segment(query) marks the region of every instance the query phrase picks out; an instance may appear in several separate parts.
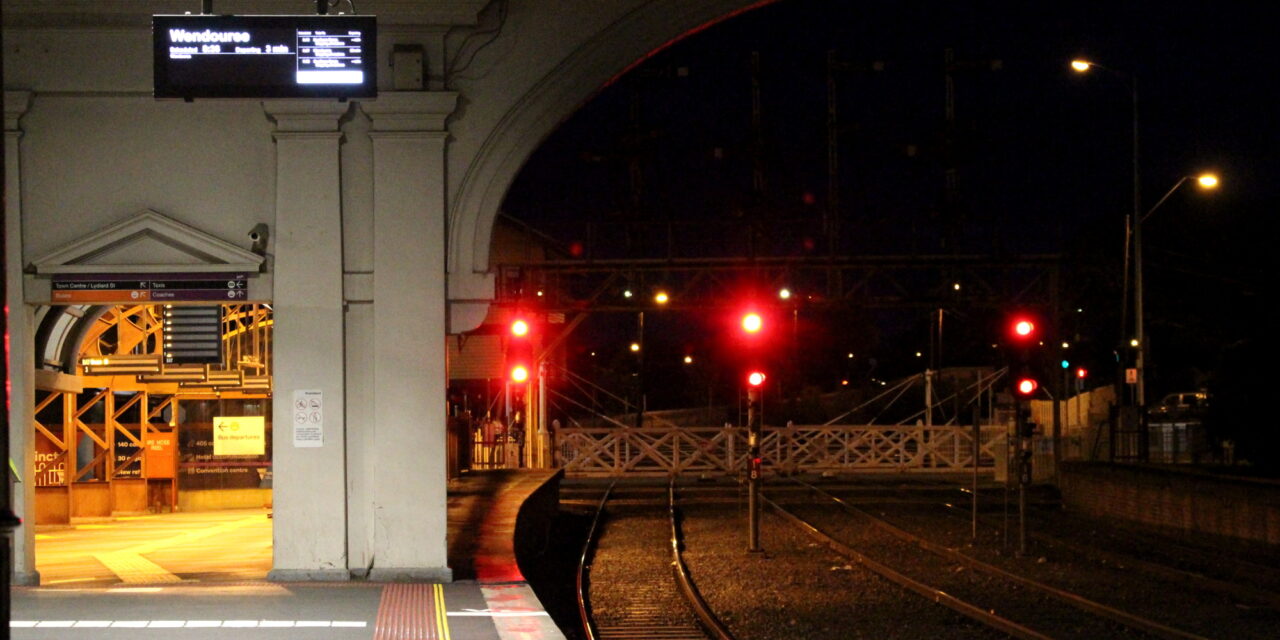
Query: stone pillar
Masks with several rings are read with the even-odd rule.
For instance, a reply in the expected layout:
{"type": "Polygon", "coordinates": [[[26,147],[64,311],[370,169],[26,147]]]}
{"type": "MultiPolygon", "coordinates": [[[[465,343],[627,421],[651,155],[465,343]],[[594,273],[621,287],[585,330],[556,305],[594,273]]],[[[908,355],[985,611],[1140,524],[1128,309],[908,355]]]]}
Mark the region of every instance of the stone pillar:
{"type": "Polygon", "coordinates": [[[339,151],[339,120],[351,107],[346,102],[286,100],[264,102],[265,111],[276,123],[276,194],[274,279],[273,506],[273,567],[268,576],[270,580],[343,580],[350,577],[346,561],[346,524],[342,232],[339,151]],[[305,427],[321,427],[321,440],[295,438],[299,419],[305,427]],[[318,401],[319,406],[295,407],[295,398],[308,391],[307,402],[318,401]],[[319,425],[311,417],[318,411],[319,425]]]}
{"type": "Polygon", "coordinates": [[[373,568],[368,577],[375,580],[451,580],[451,571],[447,565],[446,337],[445,244],[445,121],[456,105],[456,94],[449,92],[381,92],[377,100],[361,103],[372,122],[374,215],[374,322],[373,357],[376,437],[370,455],[376,459],[373,489],[373,568]]]}
{"type": "Polygon", "coordinates": [[[14,585],[35,585],[40,582],[35,567],[34,540],[35,509],[33,419],[34,399],[33,308],[24,303],[23,286],[22,221],[20,166],[20,131],[18,122],[31,103],[31,92],[5,91],[4,95],[5,179],[5,303],[8,307],[10,399],[8,419],[10,458],[18,470],[21,482],[12,485],[12,510],[25,523],[12,532],[13,556],[12,579],[14,585]]]}

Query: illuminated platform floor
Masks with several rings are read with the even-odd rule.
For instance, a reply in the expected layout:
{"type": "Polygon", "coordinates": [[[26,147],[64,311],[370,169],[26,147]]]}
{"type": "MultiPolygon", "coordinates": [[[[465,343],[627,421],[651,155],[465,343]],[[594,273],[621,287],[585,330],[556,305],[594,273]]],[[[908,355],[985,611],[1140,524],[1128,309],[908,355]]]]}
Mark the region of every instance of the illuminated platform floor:
{"type": "Polygon", "coordinates": [[[36,565],[43,586],[105,586],[115,584],[150,584],[265,579],[272,562],[272,522],[266,509],[237,510],[161,514],[125,517],[87,524],[37,527],[36,536],[36,565]]]}
{"type": "Polygon", "coordinates": [[[359,581],[332,583],[269,583],[264,579],[271,566],[271,520],[264,509],[148,515],[70,526],[40,527],[37,531],[36,552],[42,587],[14,587],[10,628],[13,639],[135,639],[139,632],[155,638],[372,639],[564,640],[562,635],[515,567],[510,538],[521,502],[538,486],[539,474],[479,474],[449,486],[450,565],[460,568],[451,584],[388,584],[359,581]]]}

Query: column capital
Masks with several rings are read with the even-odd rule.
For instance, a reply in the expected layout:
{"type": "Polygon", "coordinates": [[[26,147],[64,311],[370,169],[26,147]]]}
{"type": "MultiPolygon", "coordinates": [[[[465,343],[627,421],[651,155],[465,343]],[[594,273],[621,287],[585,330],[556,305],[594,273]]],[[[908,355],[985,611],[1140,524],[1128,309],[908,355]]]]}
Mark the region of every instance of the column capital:
{"type": "Polygon", "coordinates": [[[29,91],[4,91],[4,128],[6,132],[17,131],[20,118],[26,113],[30,106],[33,94],[29,91]]]}
{"type": "Polygon", "coordinates": [[[403,92],[380,92],[377,100],[361,101],[360,108],[370,117],[374,132],[445,131],[447,118],[455,111],[458,96],[457,92],[438,92],[407,91],[403,92]]]}
{"type": "Polygon", "coordinates": [[[338,132],[340,119],[350,111],[351,104],[347,102],[323,100],[294,99],[296,100],[268,100],[262,102],[265,113],[275,123],[277,132],[338,132]]]}

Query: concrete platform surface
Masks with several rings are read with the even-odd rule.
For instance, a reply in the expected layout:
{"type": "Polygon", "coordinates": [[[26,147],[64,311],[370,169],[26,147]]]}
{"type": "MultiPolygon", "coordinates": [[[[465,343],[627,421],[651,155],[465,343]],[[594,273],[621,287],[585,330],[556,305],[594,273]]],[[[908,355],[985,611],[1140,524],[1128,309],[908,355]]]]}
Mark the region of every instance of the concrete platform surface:
{"type": "Polygon", "coordinates": [[[493,639],[564,639],[520,573],[514,554],[516,519],[525,500],[554,476],[554,472],[500,471],[471,474],[450,482],[448,501],[449,560],[455,583],[379,583],[360,580],[332,583],[275,583],[264,580],[271,566],[271,520],[264,509],[144,515],[37,529],[36,552],[42,587],[13,587],[10,629],[13,638],[134,638],[140,633],[157,638],[256,638],[493,639]]]}
{"type": "Polygon", "coordinates": [[[525,580],[516,560],[516,527],[520,508],[532,494],[555,477],[557,472],[553,470],[489,470],[469,473],[450,481],[448,489],[448,558],[455,579],[473,579],[486,583],[521,582],[525,580]]]}
{"type": "Polygon", "coordinates": [[[444,584],[294,583],[243,582],[188,585],[121,586],[104,588],[13,588],[11,638],[78,640],[146,637],[171,639],[258,638],[265,640],[286,639],[476,639],[480,640],[559,639],[563,637],[526,584],[483,585],[473,582],[444,584]]]}

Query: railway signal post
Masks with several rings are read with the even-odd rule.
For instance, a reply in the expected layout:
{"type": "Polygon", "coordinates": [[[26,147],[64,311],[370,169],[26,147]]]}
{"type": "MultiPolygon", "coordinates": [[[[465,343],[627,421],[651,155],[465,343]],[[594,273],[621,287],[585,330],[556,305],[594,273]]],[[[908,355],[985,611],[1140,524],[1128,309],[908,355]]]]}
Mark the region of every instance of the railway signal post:
{"type": "Polygon", "coordinates": [[[761,388],[765,380],[765,374],[759,371],[752,371],[747,378],[748,477],[748,552],[762,552],[760,541],[760,512],[762,461],[760,449],[762,417],[761,412],[761,388]]]}
{"type": "Polygon", "coordinates": [[[1019,543],[1018,552],[1020,556],[1026,554],[1026,491],[1031,482],[1032,440],[1035,424],[1031,422],[1030,402],[1039,390],[1040,386],[1033,363],[1032,351],[1039,344],[1040,336],[1035,318],[1025,317],[1016,317],[1011,321],[1009,339],[1011,347],[1009,369],[1015,403],[1015,429],[1017,440],[1018,503],[1019,517],[1019,543]]]}

